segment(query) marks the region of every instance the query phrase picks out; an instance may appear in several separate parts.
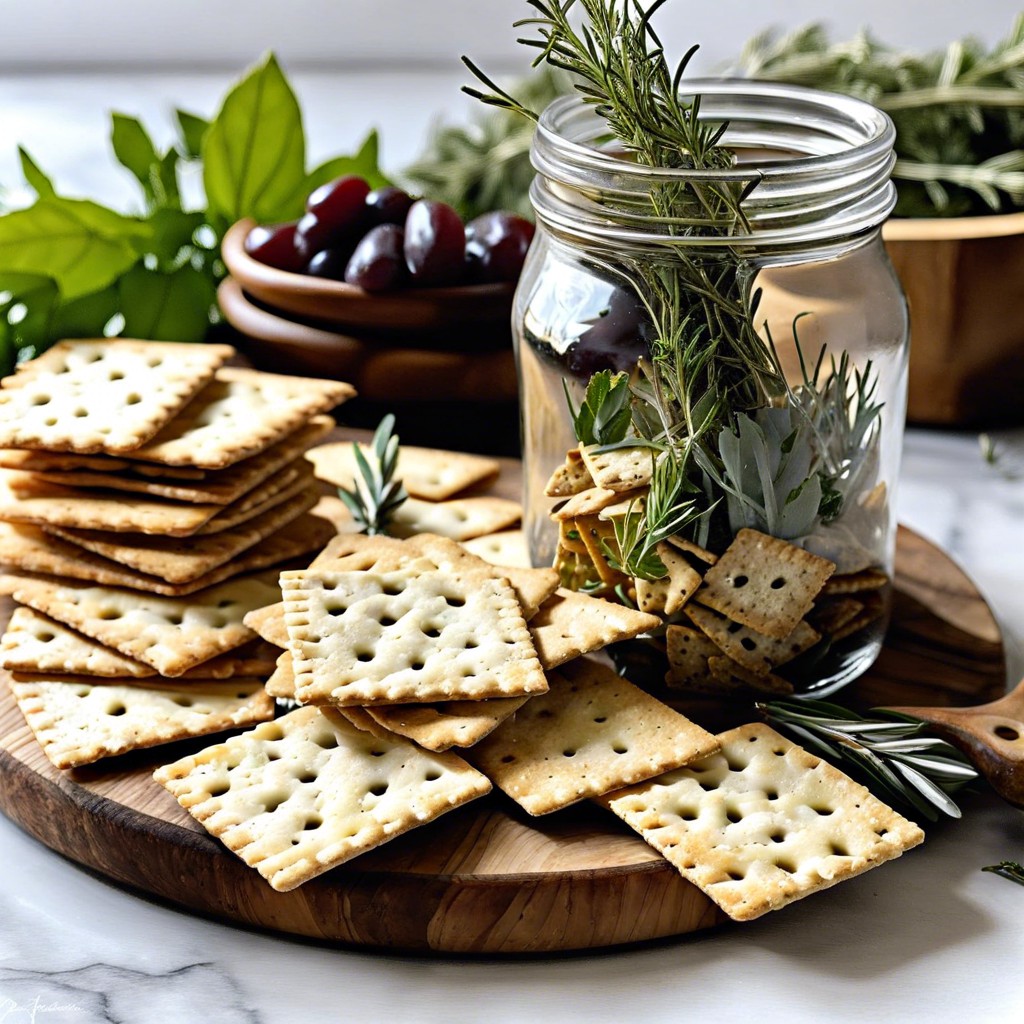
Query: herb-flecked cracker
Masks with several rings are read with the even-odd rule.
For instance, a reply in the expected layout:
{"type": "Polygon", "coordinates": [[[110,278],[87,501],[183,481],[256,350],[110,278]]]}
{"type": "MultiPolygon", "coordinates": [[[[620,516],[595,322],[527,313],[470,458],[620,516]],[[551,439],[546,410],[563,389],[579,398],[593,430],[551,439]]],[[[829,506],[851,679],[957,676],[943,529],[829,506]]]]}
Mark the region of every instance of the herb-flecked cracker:
{"type": "Polygon", "coordinates": [[[508,582],[476,569],[438,570],[427,560],[391,572],[302,570],[281,574],[290,647],[295,660],[296,700],[309,703],[376,704],[519,696],[546,691],[547,685],[515,594],[508,582]]]}
{"type": "Polygon", "coordinates": [[[765,726],[753,723],[720,735],[722,752],[600,800],[735,920],[749,920],[893,859],[924,840],[922,831],[842,773],[765,726]]]}
{"type": "Polygon", "coordinates": [[[143,681],[119,683],[63,676],[27,679],[16,675],[11,682],[11,691],[48,759],[59,768],[66,769],[93,763],[101,759],[194,736],[202,736],[268,720],[273,714],[273,702],[264,692],[260,680],[236,679],[226,682],[191,682],[180,687],[143,681]]]}
{"type": "Polygon", "coordinates": [[[815,598],[834,571],[835,564],[789,543],[751,529],[741,529],[722,557],[705,573],[704,584],[695,597],[697,601],[763,634],[780,639],[787,638],[811,608],[815,598]]]}
{"type": "Polygon", "coordinates": [[[20,366],[14,374],[0,381],[0,447],[35,448],[86,453],[106,452],[115,454],[134,451],[151,438],[203,387],[233,350],[225,345],[201,345],[119,339],[61,341],[40,356],[20,366]]]}
{"type": "Polygon", "coordinates": [[[467,752],[466,757],[531,815],[547,814],[588,797],[597,796],[684,764],[718,749],[718,739],[599,663],[582,658],[549,675],[550,692],[530,700],[515,715],[467,752]]]}
{"type": "Polygon", "coordinates": [[[427,753],[401,738],[387,739],[358,729],[338,714],[303,707],[274,721],[157,770],[153,775],[193,817],[279,891],[292,890],[306,881],[488,792],[492,786],[480,773],[450,753],[427,753]]]}

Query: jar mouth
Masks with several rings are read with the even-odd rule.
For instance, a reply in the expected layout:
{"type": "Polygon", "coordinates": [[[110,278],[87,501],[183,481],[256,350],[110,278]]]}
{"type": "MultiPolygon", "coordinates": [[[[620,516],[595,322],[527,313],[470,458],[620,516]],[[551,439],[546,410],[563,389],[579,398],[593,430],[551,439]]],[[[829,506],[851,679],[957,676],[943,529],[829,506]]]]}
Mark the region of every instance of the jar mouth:
{"type": "Polygon", "coordinates": [[[606,242],[610,232],[626,244],[679,235],[680,226],[694,228],[684,233],[687,243],[711,247],[725,245],[788,246],[877,230],[896,204],[896,193],[891,181],[895,128],[887,115],[863,100],[808,88],[739,79],[698,79],[684,82],[686,96],[700,96],[700,120],[729,125],[720,142],[746,159],[730,168],[710,171],[648,166],[608,151],[610,136],[605,120],[576,94],[557,99],[541,114],[530,155],[538,175],[530,194],[540,220],[584,239],[598,230],[606,242]],[[720,224],[691,222],[685,225],[652,216],[642,200],[658,187],[684,183],[754,184],[742,205],[748,222],[723,233],[720,224]]]}

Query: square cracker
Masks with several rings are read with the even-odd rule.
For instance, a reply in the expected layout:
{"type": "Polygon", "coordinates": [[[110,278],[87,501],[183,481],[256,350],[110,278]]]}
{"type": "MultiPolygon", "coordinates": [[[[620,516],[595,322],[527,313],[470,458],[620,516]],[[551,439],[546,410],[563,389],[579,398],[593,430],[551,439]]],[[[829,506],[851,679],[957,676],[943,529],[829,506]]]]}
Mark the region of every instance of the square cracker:
{"type": "Polygon", "coordinates": [[[596,445],[581,446],[580,454],[596,486],[618,492],[629,491],[648,485],[651,480],[657,453],[650,448],[642,446],[624,447],[603,451],[596,445]]]}
{"type": "Polygon", "coordinates": [[[735,920],[750,920],[897,857],[923,840],[922,831],[841,772],[762,725],[753,723],[720,735],[722,752],[618,793],[609,794],[600,801],[638,833],[735,920]]]}
{"type": "Polygon", "coordinates": [[[17,579],[11,591],[14,599],[106,645],[155,668],[163,676],[175,677],[212,658],[242,645],[253,637],[253,632],[242,624],[244,613],[276,601],[278,590],[266,576],[240,577],[184,598],[169,598],[124,590],[73,583],[60,583],[37,579],[17,579]]]}
{"type": "Polygon", "coordinates": [[[11,682],[11,691],[48,759],[60,769],[72,768],[131,751],[262,722],[273,717],[273,701],[264,693],[261,680],[237,679],[227,682],[193,682],[181,687],[144,683],[119,683],[62,676],[28,680],[16,675],[11,682]]]}
{"type": "Polygon", "coordinates": [[[530,697],[511,697],[483,700],[442,702],[435,704],[411,704],[367,707],[363,709],[371,721],[392,733],[408,738],[428,750],[442,751],[457,747],[471,747],[493,731],[499,725],[518,711],[530,697]]]}
{"type": "MultiPolygon", "coordinates": [[[[436,502],[448,499],[469,488],[496,476],[501,468],[497,459],[451,451],[401,445],[394,477],[402,481],[408,494],[412,497],[436,502]]],[[[305,457],[313,464],[317,478],[350,490],[357,470],[354,442],[336,442],[312,448],[305,457]]],[[[365,454],[370,446],[360,445],[365,454]]]]}
{"type": "Polygon", "coordinates": [[[467,757],[502,790],[532,815],[548,814],[585,798],[603,794],[684,764],[718,750],[718,739],[596,661],[580,659],[549,675],[550,691],[529,701],[521,710],[468,752],[467,757]]]}
{"type": "Polygon", "coordinates": [[[788,637],[811,608],[815,598],[834,571],[835,564],[789,543],[751,529],[741,529],[729,547],[705,575],[704,584],[695,597],[697,601],[758,632],[779,639],[788,637]]]}
{"type": "Polygon", "coordinates": [[[285,437],[314,416],[328,411],[354,395],[354,389],[346,383],[311,378],[287,376],[240,368],[222,368],[202,392],[149,442],[132,453],[132,458],[171,465],[186,465],[209,469],[220,469],[257,454],[285,437]]]}
{"type": "Polygon", "coordinates": [[[490,791],[491,785],[482,775],[451,753],[427,753],[401,738],[387,739],[359,730],[337,714],[302,707],[272,722],[157,770],[153,775],[205,828],[280,891],[289,891],[306,881],[490,791]]]}
{"type": "MultiPolygon", "coordinates": [[[[64,675],[116,678],[151,678],[158,675],[154,668],[105,646],[30,608],[21,606],[15,609],[0,643],[0,663],[8,670],[24,673],[56,673],[64,675]]],[[[258,641],[200,664],[178,678],[223,679],[239,676],[260,676],[273,669],[273,660],[268,652],[274,649],[258,641]]]]}
{"type": "Polygon", "coordinates": [[[480,496],[436,502],[428,502],[413,498],[406,499],[395,512],[390,528],[395,537],[408,537],[422,533],[437,534],[456,541],[461,541],[488,534],[513,526],[520,521],[522,509],[520,503],[500,497],[480,496]]]}
{"type": "Polygon", "coordinates": [[[15,448],[40,448],[62,451],[124,453],[139,448],[171,420],[210,379],[216,370],[234,351],[228,346],[128,340],[97,339],[60,342],[38,357],[20,366],[14,374],[0,381],[0,445],[15,448]]]}
{"type": "Polygon", "coordinates": [[[462,541],[465,550],[494,565],[519,568],[533,568],[524,531],[520,529],[509,529],[462,541]]]}
{"type": "Polygon", "coordinates": [[[547,671],[584,654],[600,650],[611,644],[632,638],[661,626],[661,620],[656,616],[635,610],[613,602],[560,588],[541,608],[528,624],[541,665],[547,671]]]}
{"type": "Polygon", "coordinates": [[[324,568],[283,573],[280,580],[286,607],[285,617],[296,675],[296,699],[303,703],[382,704],[519,696],[546,691],[547,685],[515,594],[508,582],[476,569],[439,569],[427,560],[391,572],[337,571],[324,568]]]}
{"type": "Polygon", "coordinates": [[[778,696],[792,694],[793,686],[788,681],[769,672],[754,673],[723,654],[718,646],[700,630],[673,624],[666,629],[666,646],[669,668],[665,677],[666,687],[716,695],[740,693],[748,696],[752,692],[778,696]]]}
{"type": "Polygon", "coordinates": [[[595,483],[582,457],[578,448],[568,451],[564,463],[556,468],[549,479],[544,490],[545,495],[552,497],[568,497],[594,487],[595,483]]]}
{"type": "Polygon", "coordinates": [[[186,480],[148,475],[137,475],[126,472],[88,470],[56,471],[35,471],[34,476],[41,481],[82,489],[105,489],[150,495],[177,501],[229,505],[298,459],[307,447],[332,429],[334,424],[330,417],[319,416],[262,452],[222,470],[203,471],[205,479],[186,480]]]}

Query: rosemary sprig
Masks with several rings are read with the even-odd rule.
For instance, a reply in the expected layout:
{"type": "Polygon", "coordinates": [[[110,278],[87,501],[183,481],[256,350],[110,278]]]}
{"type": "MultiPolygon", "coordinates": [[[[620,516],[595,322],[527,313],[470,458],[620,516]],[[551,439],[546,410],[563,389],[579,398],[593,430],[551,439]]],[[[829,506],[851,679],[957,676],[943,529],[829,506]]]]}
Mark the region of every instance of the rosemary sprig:
{"type": "Polygon", "coordinates": [[[952,216],[990,212],[1024,206],[1024,14],[1018,16],[1008,36],[988,52],[975,40],[954,41],[943,51],[919,55],[893,50],[863,33],[849,41],[831,44],[821,25],[812,25],[786,35],[767,32],[750,39],[740,58],[740,67],[753,78],[794,83],[844,93],[870,101],[890,114],[897,128],[895,179],[899,191],[898,216],[952,216]]]}
{"type": "Polygon", "coordinates": [[[354,477],[352,489],[338,488],[338,494],[351,513],[361,532],[371,535],[385,534],[396,509],[407,499],[408,495],[401,480],[394,479],[399,453],[399,437],[393,433],[396,418],[391,413],[381,420],[374,435],[367,455],[357,443],[353,445],[358,472],[354,477]]]}
{"type": "Polygon", "coordinates": [[[831,760],[838,760],[880,798],[899,804],[934,821],[942,814],[959,819],[961,811],[949,795],[977,777],[977,773],[954,747],[943,740],[923,735],[925,723],[891,712],[878,712],[879,717],[865,718],[846,708],[825,702],[807,699],[798,701],[782,701],[756,704],[757,710],[768,723],[790,733],[831,760]]]}
{"type": "Polygon", "coordinates": [[[983,871],[991,872],[1018,884],[1024,885],[1024,866],[1016,862],[1010,861],[1003,861],[995,865],[990,865],[982,868],[983,871]]]}

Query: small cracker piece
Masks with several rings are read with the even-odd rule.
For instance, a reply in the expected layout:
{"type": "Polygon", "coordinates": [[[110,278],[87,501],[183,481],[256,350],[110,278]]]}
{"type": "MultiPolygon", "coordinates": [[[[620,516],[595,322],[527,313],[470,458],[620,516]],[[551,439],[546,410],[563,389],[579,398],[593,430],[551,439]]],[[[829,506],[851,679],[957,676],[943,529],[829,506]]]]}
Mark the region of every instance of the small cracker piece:
{"type": "Polygon", "coordinates": [[[695,604],[687,607],[687,613],[693,622],[719,647],[722,653],[755,674],[766,675],[773,669],[788,662],[809,649],[821,639],[821,635],[804,620],[800,621],[790,634],[784,639],[769,637],[738,623],[734,622],[703,606],[695,604]]]}
{"type": "Polygon", "coordinates": [[[889,575],[878,569],[869,568],[855,573],[835,574],[827,581],[822,589],[823,595],[836,596],[882,589],[891,582],[889,575]]]}
{"type": "Polygon", "coordinates": [[[696,596],[697,601],[720,612],[728,618],[769,636],[785,640],[812,607],[815,598],[834,571],[835,564],[789,543],[751,529],[741,529],[727,550],[705,575],[704,584],[696,596]]]}
{"type": "Polygon", "coordinates": [[[706,755],[719,747],[715,737],[599,663],[583,658],[550,675],[550,692],[530,701],[511,719],[466,753],[468,758],[502,790],[532,815],[548,814],[588,797],[593,797],[649,777],[706,755]]]}
{"type": "Polygon", "coordinates": [[[630,491],[647,486],[651,480],[657,453],[649,447],[639,446],[618,448],[600,452],[601,445],[580,446],[580,454],[595,484],[599,487],[619,492],[630,491]]]}
{"type": "Polygon", "coordinates": [[[701,631],[684,626],[672,624],[666,628],[666,650],[669,667],[665,677],[666,687],[680,689],[707,690],[711,673],[708,664],[709,659],[720,656],[722,651],[701,631]]]}
{"type": "Polygon", "coordinates": [[[585,654],[603,649],[610,644],[633,638],[661,626],[661,621],[657,616],[635,610],[620,604],[565,589],[559,589],[541,608],[528,624],[542,668],[549,670],[585,654]]]}
{"type": "Polygon", "coordinates": [[[132,458],[171,465],[185,465],[208,469],[221,469],[253,456],[286,437],[313,417],[326,412],[355,395],[354,389],[347,383],[311,378],[288,376],[232,367],[218,370],[215,377],[191,403],[146,444],[132,452],[132,458]]]}
{"type": "Polygon", "coordinates": [[[713,565],[717,563],[719,556],[688,539],[679,535],[673,535],[666,538],[667,542],[671,544],[680,550],[692,555],[697,559],[707,565],[713,565]]]}
{"type": "Polygon", "coordinates": [[[568,497],[594,487],[594,482],[578,448],[569,450],[564,463],[555,469],[548,481],[544,491],[545,495],[553,497],[568,497]]]}
{"type": "Polygon", "coordinates": [[[575,494],[553,510],[551,516],[555,521],[575,519],[583,516],[596,515],[606,508],[642,495],[643,491],[631,492],[627,498],[620,492],[596,486],[575,494]]]}
{"type": "Polygon", "coordinates": [[[660,580],[650,581],[637,578],[636,583],[637,604],[641,611],[657,614],[672,615],[681,610],[701,585],[702,577],[677,550],[664,541],[656,545],[656,551],[667,570],[667,576],[660,580]]]}
{"type": "Polygon", "coordinates": [[[244,625],[265,641],[279,648],[287,649],[289,641],[288,633],[285,621],[285,605],[282,601],[247,612],[243,618],[244,625]]]}
{"type": "Polygon", "coordinates": [[[608,560],[606,547],[612,551],[618,550],[613,523],[601,520],[599,516],[593,515],[584,517],[577,517],[573,522],[586,549],[587,555],[602,582],[610,589],[620,585],[630,585],[633,581],[621,571],[612,567],[608,560]]]}
{"type": "Polygon", "coordinates": [[[296,699],[303,703],[380,704],[519,696],[546,691],[547,685],[513,589],[507,582],[475,569],[437,569],[427,560],[391,572],[304,570],[281,574],[290,647],[295,660],[296,699]]]}
{"type": "Polygon", "coordinates": [[[133,451],[150,439],[200,391],[217,369],[234,352],[229,346],[143,341],[128,339],[98,339],[59,342],[40,356],[20,366],[14,374],[0,381],[0,445],[15,448],[34,448],[87,453],[123,453],[133,451]]]}
{"type": "Polygon", "coordinates": [[[277,590],[266,577],[252,576],[237,578],[185,598],[168,598],[123,590],[72,583],[60,583],[39,579],[18,579],[12,589],[15,600],[133,658],[152,666],[163,676],[175,677],[222,653],[237,648],[253,637],[253,632],[241,623],[246,612],[277,600],[277,590]]]}
{"type": "Polygon", "coordinates": [[[753,672],[724,655],[709,658],[708,665],[712,678],[718,682],[720,691],[732,692],[741,691],[752,691],[777,696],[786,696],[794,693],[794,687],[788,680],[771,673],[757,673],[753,672]]]}
{"type": "Polygon", "coordinates": [[[52,676],[40,680],[14,676],[9,687],[48,759],[60,769],[72,768],[131,751],[266,721],[274,715],[273,701],[265,694],[260,679],[235,679],[228,682],[190,682],[187,687],[140,683],[99,682],[68,676],[52,676]]]}
{"type": "MultiPolygon", "coordinates": [[[[488,735],[499,725],[518,711],[530,697],[512,697],[486,700],[441,702],[437,704],[412,704],[381,706],[370,706],[364,709],[371,721],[392,733],[403,736],[430,750],[442,751],[457,747],[471,747],[488,735]]],[[[355,709],[345,707],[341,712],[348,712],[355,709]]]]}
{"type": "Polygon", "coordinates": [[[281,892],[291,890],[314,877],[488,792],[491,787],[485,777],[451,753],[427,753],[401,738],[387,739],[357,729],[338,714],[302,707],[274,721],[157,770],[153,775],[204,827],[281,892]]]}
{"type": "MultiPolygon", "coordinates": [[[[495,459],[452,451],[401,445],[394,477],[401,480],[409,496],[435,502],[448,499],[497,475],[501,464],[495,459]]],[[[355,445],[351,442],[337,442],[319,446],[310,450],[305,456],[313,465],[317,477],[340,487],[351,489],[357,468],[354,451],[355,445]]],[[[365,454],[369,449],[367,445],[360,445],[365,454]]]]}
{"type": "Polygon", "coordinates": [[[494,565],[527,569],[533,568],[524,531],[520,529],[510,529],[462,541],[465,550],[494,565]]]}
{"type": "Polygon", "coordinates": [[[638,833],[735,920],[750,920],[893,859],[924,840],[922,831],[842,773],[762,724],[749,724],[721,735],[721,753],[601,799],[602,803],[638,833]]]}
{"type": "Polygon", "coordinates": [[[295,678],[291,651],[285,650],[278,657],[273,671],[266,681],[265,687],[268,694],[276,699],[295,700],[295,678]]]}

